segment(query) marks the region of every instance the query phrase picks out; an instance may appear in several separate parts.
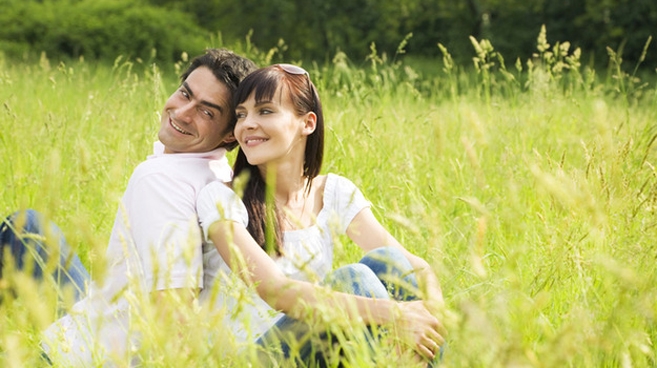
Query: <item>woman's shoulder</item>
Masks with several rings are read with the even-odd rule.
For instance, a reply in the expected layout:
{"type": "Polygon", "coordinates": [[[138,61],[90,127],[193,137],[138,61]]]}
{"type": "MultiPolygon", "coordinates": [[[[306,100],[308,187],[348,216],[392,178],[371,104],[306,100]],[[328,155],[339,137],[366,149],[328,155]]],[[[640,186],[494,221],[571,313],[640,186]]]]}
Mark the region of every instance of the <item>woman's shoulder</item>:
{"type": "MultiPolygon", "coordinates": [[[[329,203],[333,201],[338,200],[341,198],[353,196],[355,192],[361,192],[350,179],[340,175],[332,173],[331,172],[319,179],[318,183],[322,186],[317,188],[323,193],[324,201],[329,203]]],[[[314,181],[312,185],[316,185],[314,181]]]]}
{"type": "Polygon", "coordinates": [[[354,186],[353,182],[347,178],[338,174],[332,173],[328,173],[325,175],[319,175],[313,179],[312,186],[321,192],[322,191],[333,188],[337,186],[354,186]]]}
{"type": "Polygon", "coordinates": [[[340,191],[347,189],[351,191],[356,188],[356,185],[349,179],[345,177],[338,174],[332,173],[328,173],[325,177],[324,182],[325,180],[325,187],[330,189],[334,189],[340,191]]]}
{"type": "Polygon", "coordinates": [[[322,192],[324,189],[326,185],[329,175],[333,175],[332,174],[329,174],[325,175],[319,175],[312,179],[312,187],[316,188],[317,192],[322,192]]]}
{"type": "Polygon", "coordinates": [[[371,206],[370,202],[366,200],[358,187],[350,180],[338,174],[328,173],[322,180],[324,185],[323,192],[323,212],[332,216],[338,216],[343,227],[337,230],[340,233],[344,233],[347,227],[357,213],[358,213],[364,208],[371,206]]]}
{"type": "Polygon", "coordinates": [[[219,219],[225,219],[248,224],[248,214],[240,197],[234,192],[229,183],[218,181],[213,181],[205,186],[201,191],[197,199],[197,214],[202,225],[205,226],[219,219]]]}
{"type": "Polygon", "coordinates": [[[226,182],[218,180],[213,180],[209,182],[200,190],[203,191],[217,191],[221,192],[228,193],[234,192],[232,186],[232,182],[226,182]]]}
{"type": "Polygon", "coordinates": [[[217,180],[208,183],[201,189],[198,195],[197,199],[197,203],[201,203],[205,201],[215,202],[220,201],[235,200],[233,199],[238,198],[237,194],[233,191],[232,187],[231,182],[224,182],[217,180]]]}

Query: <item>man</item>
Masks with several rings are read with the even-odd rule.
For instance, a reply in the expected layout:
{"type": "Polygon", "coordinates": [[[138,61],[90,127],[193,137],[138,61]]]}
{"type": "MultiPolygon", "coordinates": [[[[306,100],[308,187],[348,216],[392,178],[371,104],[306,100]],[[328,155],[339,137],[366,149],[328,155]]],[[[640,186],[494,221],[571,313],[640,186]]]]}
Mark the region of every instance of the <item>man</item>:
{"type": "Polygon", "coordinates": [[[55,279],[74,286],[79,297],[86,296],[74,305],[68,315],[58,320],[45,331],[43,346],[49,359],[64,366],[84,366],[133,361],[132,349],[140,338],[129,326],[139,309],[139,300],[174,291],[192,300],[195,291],[204,287],[203,268],[217,255],[214,246],[205,244],[198,223],[196,212],[196,194],[209,182],[218,179],[228,182],[233,175],[224,153],[237,145],[229,127],[234,115],[232,108],[232,96],[242,78],[256,68],[254,63],[227,50],[212,49],[193,60],[181,77],[182,84],[166,101],[161,118],[161,124],[153,155],[136,167],[131,177],[118,209],[106,254],[109,267],[104,280],[90,284],[87,292],[88,275],[75,255],[69,255],[65,241],[54,225],[46,225],[38,213],[31,211],[14,215],[3,224],[0,234],[0,249],[16,261],[8,267],[5,259],[3,268],[21,268],[35,262],[34,275],[39,278],[48,258],[60,254],[61,268],[56,269],[55,279]]]}

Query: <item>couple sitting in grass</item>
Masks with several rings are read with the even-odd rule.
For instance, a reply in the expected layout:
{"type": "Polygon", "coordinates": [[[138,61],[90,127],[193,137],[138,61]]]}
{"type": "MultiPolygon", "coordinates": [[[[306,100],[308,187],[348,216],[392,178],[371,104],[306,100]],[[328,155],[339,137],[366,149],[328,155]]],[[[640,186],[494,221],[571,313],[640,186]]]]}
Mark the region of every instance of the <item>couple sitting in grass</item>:
{"type": "MultiPolygon", "coordinates": [[[[3,274],[11,283],[14,270],[26,268],[45,282],[55,282],[63,294],[72,289],[75,304],[43,334],[44,359],[68,366],[144,364],[146,358],[139,348],[146,338],[137,326],[145,303],[156,303],[166,311],[165,297],[174,294],[191,305],[198,299],[202,307],[223,313],[224,321],[213,331],[206,331],[208,345],[220,345],[228,328],[233,339],[258,348],[252,359],[266,365],[282,364],[319,365],[360,354],[376,360],[378,347],[392,348],[414,364],[433,364],[441,355],[446,333],[438,318],[443,302],[438,281],[427,262],[409,252],[375,219],[368,201],[350,180],[335,174],[319,175],[323,158],[324,124],[320,98],[306,70],[285,63],[256,70],[252,62],[225,50],[211,50],[195,59],[181,78],[182,84],[165,104],[154,154],[135,169],[119,206],[106,255],[110,267],[104,280],[93,282],[77,257],[70,252],[59,229],[35,211],[21,211],[9,217],[2,226],[3,274]],[[333,269],[333,245],[336,237],[345,234],[366,253],[360,262],[333,269]],[[239,148],[233,169],[234,181],[224,153],[238,144],[239,148]],[[371,351],[349,351],[348,339],[361,340],[371,351]]],[[[173,312],[159,318],[186,318],[173,312]]]]}

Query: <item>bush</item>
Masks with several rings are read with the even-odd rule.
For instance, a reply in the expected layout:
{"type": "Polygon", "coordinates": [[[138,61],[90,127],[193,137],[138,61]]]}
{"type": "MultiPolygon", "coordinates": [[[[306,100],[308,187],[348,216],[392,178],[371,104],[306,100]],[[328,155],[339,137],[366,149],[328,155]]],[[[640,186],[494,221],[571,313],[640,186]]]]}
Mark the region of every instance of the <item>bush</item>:
{"type": "Polygon", "coordinates": [[[0,18],[0,24],[8,25],[0,29],[0,47],[9,57],[21,57],[20,52],[28,48],[37,53],[45,52],[52,58],[70,57],[77,58],[81,56],[90,59],[113,59],[120,55],[148,60],[154,58],[168,61],[177,60],[183,51],[195,54],[203,50],[206,33],[198,27],[190,16],[175,10],[164,9],[129,0],[86,0],[46,1],[42,2],[5,0],[0,18]]]}

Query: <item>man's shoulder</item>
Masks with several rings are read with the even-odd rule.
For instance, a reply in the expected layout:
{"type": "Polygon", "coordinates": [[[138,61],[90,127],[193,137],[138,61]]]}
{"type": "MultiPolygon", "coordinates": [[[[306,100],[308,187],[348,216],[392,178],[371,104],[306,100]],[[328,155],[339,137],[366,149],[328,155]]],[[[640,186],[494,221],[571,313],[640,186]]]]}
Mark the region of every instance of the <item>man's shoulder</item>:
{"type": "Polygon", "coordinates": [[[226,181],[232,177],[232,171],[225,157],[217,161],[213,155],[205,154],[163,154],[161,155],[153,155],[136,166],[132,173],[129,181],[128,188],[132,190],[139,188],[149,187],[170,188],[183,186],[197,192],[201,188],[211,181],[218,179],[226,181]]]}
{"type": "Polygon", "coordinates": [[[169,186],[175,183],[185,183],[190,184],[195,187],[202,186],[216,177],[207,161],[203,162],[194,162],[197,160],[188,160],[191,162],[187,162],[176,160],[147,160],[140,163],[134,170],[130,178],[130,185],[143,185],[149,183],[161,186],[169,186]]]}
{"type": "Polygon", "coordinates": [[[188,174],[191,172],[198,172],[203,173],[211,171],[210,166],[211,159],[204,157],[189,157],[181,155],[169,154],[160,156],[150,157],[138,164],[134,171],[133,175],[136,173],[141,173],[145,174],[162,172],[166,173],[175,174],[181,172],[188,174]]]}

